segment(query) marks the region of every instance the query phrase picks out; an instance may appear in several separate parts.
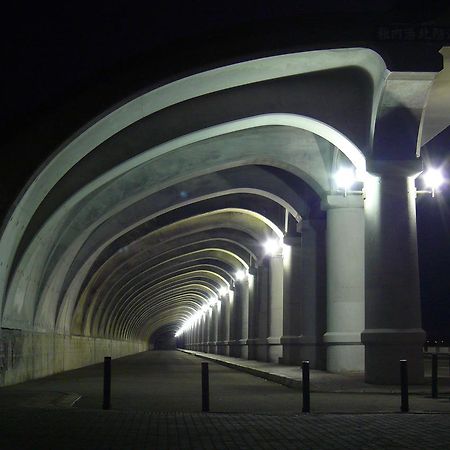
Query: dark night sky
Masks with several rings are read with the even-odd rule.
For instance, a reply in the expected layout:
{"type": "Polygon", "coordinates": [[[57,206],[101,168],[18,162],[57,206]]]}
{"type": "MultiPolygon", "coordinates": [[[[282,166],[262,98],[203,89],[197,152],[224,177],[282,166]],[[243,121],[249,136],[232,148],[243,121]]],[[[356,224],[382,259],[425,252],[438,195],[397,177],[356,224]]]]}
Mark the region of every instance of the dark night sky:
{"type": "MultiPolygon", "coordinates": [[[[73,110],[73,126],[77,128],[113,103],[138,90],[191,71],[262,55],[334,46],[363,46],[367,44],[382,54],[391,70],[440,70],[440,58],[437,52],[444,42],[377,42],[376,31],[380,26],[396,24],[443,26],[450,29],[449,2],[440,0],[414,1],[379,0],[375,1],[350,0],[305,2],[299,1],[218,2],[177,1],[130,2],[59,2],[56,6],[39,2],[16,2],[3,9],[1,32],[2,52],[0,128],[3,137],[2,155],[3,159],[1,204],[3,211],[47,152],[29,137],[36,151],[28,154],[18,170],[15,158],[17,136],[37,133],[56,145],[75,130],[60,125],[52,115],[61,105],[70,104],[73,110]],[[91,107],[73,100],[83,91],[90,92],[91,107]],[[413,53],[420,60],[415,67],[411,61],[413,53]],[[122,78],[126,81],[121,86],[117,81],[122,78]]],[[[418,223],[424,326],[429,331],[450,338],[450,189],[445,186],[443,195],[436,199],[418,198],[418,223]]],[[[437,137],[431,152],[423,155],[437,165],[445,164],[449,171],[450,135],[437,137]]]]}

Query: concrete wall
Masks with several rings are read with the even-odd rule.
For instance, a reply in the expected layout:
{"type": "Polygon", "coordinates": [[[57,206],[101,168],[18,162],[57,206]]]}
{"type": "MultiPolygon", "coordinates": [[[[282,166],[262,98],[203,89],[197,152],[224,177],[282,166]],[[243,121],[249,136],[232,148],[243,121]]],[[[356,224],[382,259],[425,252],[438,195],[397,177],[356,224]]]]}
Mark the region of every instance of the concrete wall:
{"type": "Polygon", "coordinates": [[[116,358],[148,350],[148,343],[142,342],[120,341],[108,339],[47,333],[39,333],[16,330],[2,329],[0,337],[0,386],[10,385],[37,378],[101,362],[106,355],[116,358]]]}

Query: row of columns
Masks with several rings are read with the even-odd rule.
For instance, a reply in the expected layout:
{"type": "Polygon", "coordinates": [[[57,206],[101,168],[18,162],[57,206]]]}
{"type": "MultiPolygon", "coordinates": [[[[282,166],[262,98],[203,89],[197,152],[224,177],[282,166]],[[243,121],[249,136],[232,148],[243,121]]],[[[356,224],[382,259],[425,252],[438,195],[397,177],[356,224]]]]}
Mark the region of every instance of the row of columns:
{"type": "Polygon", "coordinates": [[[421,349],[425,336],[421,328],[413,177],[411,176],[417,166],[392,162],[370,166],[376,176],[366,189],[365,196],[328,195],[321,205],[327,213],[326,227],[323,220],[302,221],[301,234],[290,233],[284,238],[284,251],[266,258],[256,267],[251,267],[247,279],[236,283],[235,288],[186,335],[185,344],[187,348],[232,356],[286,364],[297,364],[306,359],[310,361],[311,367],[336,372],[366,372],[366,381],[378,383],[396,382],[398,377],[398,359],[406,358],[410,361],[411,381],[420,381],[423,376],[421,349]]]}
{"type": "Polygon", "coordinates": [[[188,348],[219,354],[286,364],[300,364],[305,358],[311,362],[311,367],[336,371],[362,371],[364,360],[360,335],[364,327],[364,219],[361,197],[333,197],[328,200],[328,228],[323,220],[303,221],[301,235],[286,235],[282,252],[267,257],[256,267],[251,267],[247,279],[235,283],[235,287],[193,327],[186,337],[185,344],[188,348]],[[344,260],[351,262],[351,267],[345,267],[344,260]],[[328,320],[324,315],[328,309],[328,320]],[[328,242],[326,251],[324,242],[328,242]]]}

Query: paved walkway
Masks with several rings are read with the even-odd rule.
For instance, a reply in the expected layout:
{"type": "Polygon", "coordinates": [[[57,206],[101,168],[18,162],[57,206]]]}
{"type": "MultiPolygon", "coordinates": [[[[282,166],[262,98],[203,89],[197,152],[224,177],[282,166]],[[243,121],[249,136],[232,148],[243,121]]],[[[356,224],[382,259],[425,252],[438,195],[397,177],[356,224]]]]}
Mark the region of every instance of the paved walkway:
{"type": "Polygon", "coordinates": [[[286,449],[309,450],[448,450],[450,446],[449,415],[379,414],[363,415],[303,415],[289,416],[232,414],[156,413],[70,409],[13,409],[2,415],[1,449],[38,450],[66,450],[105,449],[114,450],[182,450],[187,449],[224,450],[229,449],[254,450],[265,449],[282,450],[286,449]]]}
{"type": "MultiPolygon", "coordinates": [[[[0,449],[59,449],[318,449],[450,449],[450,402],[446,394],[435,400],[418,393],[410,398],[411,414],[399,413],[399,399],[397,394],[353,391],[341,392],[314,392],[311,396],[312,414],[301,414],[301,396],[299,391],[216,364],[210,363],[211,413],[200,413],[200,364],[203,359],[179,352],[147,352],[113,361],[112,411],[101,411],[102,365],[96,365],[9,387],[0,389],[0,449]]],[[[331,387],[331,381],[327,380],[326,386],[331,387]]]]}
{"type": "MultiPolygon", "coordinates": [[[[301,366],[287,366],[278,364],[238,358],[182,349],[180,351],[236,369],[277,383],[296,388],[301,388],[301,366]]],[[[311,392],[332,393],[353,393],[358,394],[362,393],[379,394],[400,394],[400,387],[396,385],[390,385],[382,386],[365,383],[362,374],[353,374],[339,375],[317,370],[310,370],[311,392]]],[[[450,395],[450,371],[448,359],[441,358],[439,365],[439,388],[441,395],[450,395]]],[[[431,391],[430,368],[432,362],[426,359],[425,364],[426,374],[425,383],[421,385],[413,385],[409,387],[409,393],[423,395],[430,395],[431,391]]]]}

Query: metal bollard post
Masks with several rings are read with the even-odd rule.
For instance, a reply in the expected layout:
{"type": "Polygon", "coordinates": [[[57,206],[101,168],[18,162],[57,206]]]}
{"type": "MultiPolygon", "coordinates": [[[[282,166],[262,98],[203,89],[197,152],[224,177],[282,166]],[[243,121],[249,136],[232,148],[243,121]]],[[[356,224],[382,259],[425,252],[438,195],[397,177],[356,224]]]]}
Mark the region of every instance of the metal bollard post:
{"type": "Polygon", "coordinates": [[[207,362],[203,362],[201,363],[202,375],[202,412],[209,412],[209,371],[208,364],[207,362]]]}
{"type": "Polygon", "coordinates": [[[409,412],[408,386],[408,377],[407,360],[400,360],[400,369],[401,391],[401,412],[409,412]]]}
{"type": "Polygon", "coordinates": [[[438,398],[438,355],[433,353],[432,358],[432,395],[431,393],[432,398],[438,398]]]}
{"type": "Polygon", "coordinates": [[[310,413],[310,375],[309,371],[310,361],[302,361],[302,388],[303,398],[302,413],[310,413]]]}
{"type": "Polygon", "coordinates": [[[102,409],[107,410],[111,408],[111,357],[104,357],[104,377],[103,382],[104,380],[103,387],[103,404],[102,409]]]}

